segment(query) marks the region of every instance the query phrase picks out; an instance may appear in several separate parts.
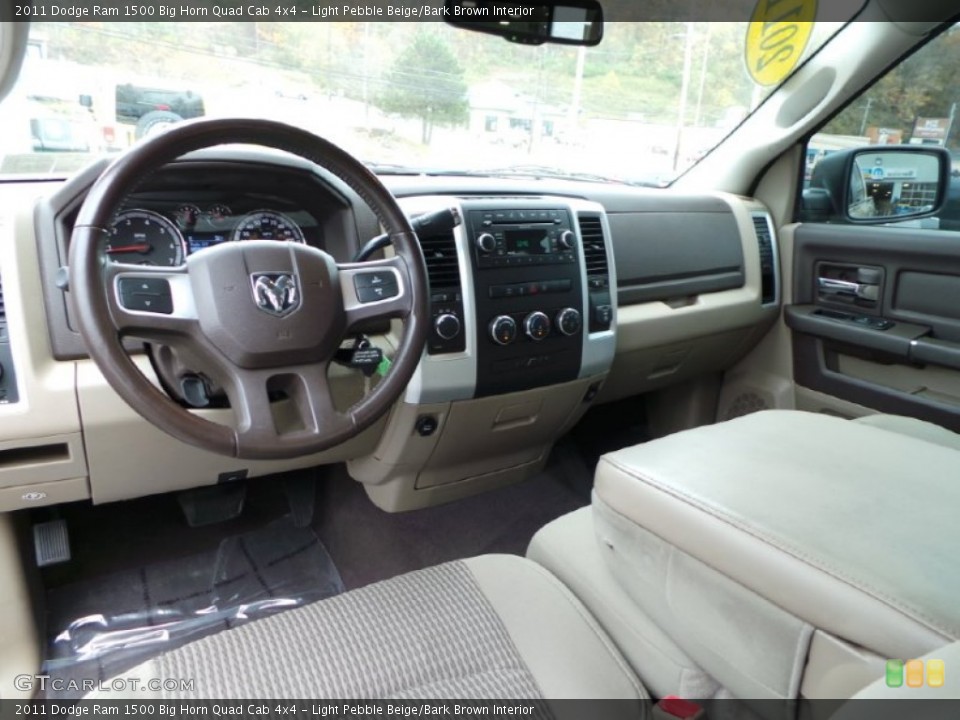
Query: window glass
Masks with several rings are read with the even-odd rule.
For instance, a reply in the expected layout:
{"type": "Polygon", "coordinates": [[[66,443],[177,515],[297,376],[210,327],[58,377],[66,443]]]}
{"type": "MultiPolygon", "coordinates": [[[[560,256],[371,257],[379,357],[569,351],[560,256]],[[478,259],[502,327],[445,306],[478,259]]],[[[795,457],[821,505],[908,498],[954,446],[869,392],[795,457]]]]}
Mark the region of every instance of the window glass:
{"type": "MultiPolygon", "coordinates": [[[[809,193],[818,162],[832,153],[851,148],[900,144],[943,147],[950,151],[953,161],[948,201],[939,217],[910,222],[917,227],[960,230],[960,194],[955,187],[960,183],[960,120],[957,116],[960,100],[960,25],[954,25],[887,73],[810,139],[806,149],[804,172],[804,207],[800,219],[809,220],[823,219],[817,216],[809,193]]],[[[851,178],[850,202],[862,207],[864,202],[881,203],[894,199],[910,206],[930,204],[937,184],[914,178],[884,178],[884,183],[870,176],[868,167],[863,178],[851,178]],[[859,192],[867,197],[854,197],[859,192]]]]}

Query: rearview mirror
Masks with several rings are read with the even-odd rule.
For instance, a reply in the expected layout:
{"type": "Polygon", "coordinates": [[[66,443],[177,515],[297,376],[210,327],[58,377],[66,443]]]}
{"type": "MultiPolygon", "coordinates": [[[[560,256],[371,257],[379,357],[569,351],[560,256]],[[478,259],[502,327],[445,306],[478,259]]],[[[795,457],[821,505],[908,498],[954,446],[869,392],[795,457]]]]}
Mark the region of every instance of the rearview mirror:
{"type": "Polygon", "coordinates": [[[808,204],[828,200],[831,210],[825,218],[863,224],[875,224],[924,218],[938,214],[944,205],[949,187],[951,159],[949,152],[943,147],[892,146],[870,146],[836,152],[821,159],[813,169],[809,190],[805,192],[804,199],[808,204]]]}
{"type": "Polygon", "coordinates": [[[456,27],[496,35],[516,43],[536,45],[547,43],[594,46],[603,39],[603,10],[596,0],[567,0],[540,2],[501,0],[445,0],[445,21],[456,27]]]}

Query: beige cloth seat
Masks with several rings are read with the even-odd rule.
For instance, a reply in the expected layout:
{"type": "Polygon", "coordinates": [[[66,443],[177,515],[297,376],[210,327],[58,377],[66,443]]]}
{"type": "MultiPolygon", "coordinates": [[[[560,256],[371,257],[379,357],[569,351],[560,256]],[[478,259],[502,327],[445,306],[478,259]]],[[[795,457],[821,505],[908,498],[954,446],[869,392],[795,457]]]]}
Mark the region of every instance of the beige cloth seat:
{"type": "MultiPolygon", "coordinates": [[[[157,691],[137,697],[218,699],[222,698],[507,699],[614,698],[635,701],[610,705],[610,717],[638,717],[648,696],[610,640],[578,600],[551,573],[520,557],[490,555],[446,564],[411,573],[210,636],[160,656],[122,675],[126,678],[194,678],[196,683],[191,693],[157,691]]],[[[565,715],[562,706],[552,714],[565,715]]]]}
{"type": "Polygon", "coordinates": [[[537,532],[527,549],[527,557],[548,569],[585,604],[589,611],[609,634],[645,687],[656,697],[671,695],[704,700],[716,697],[722,690],[716,681],[704,672],[638,605],[623,588],[605,562],[604,549],[596,540],[593,512],[590,507],[584,507],[554,520],[537,532]]]}
{"type": "Polygon", "coordinates": [[[960,453],[941,429],[886,419],[857,422],[803,412],[769,411],[681,433],[604,456],[597,469],[593,513],[602,558],[625,592],[697,665],[740,698],[791,698],[799,695],[815,636],[835,638],[875,659],[919,657],[960,637],[960,570],[955,555],[960,543],[960,453]],[[910,426],[910,434],[887,428],[910,426]]]}

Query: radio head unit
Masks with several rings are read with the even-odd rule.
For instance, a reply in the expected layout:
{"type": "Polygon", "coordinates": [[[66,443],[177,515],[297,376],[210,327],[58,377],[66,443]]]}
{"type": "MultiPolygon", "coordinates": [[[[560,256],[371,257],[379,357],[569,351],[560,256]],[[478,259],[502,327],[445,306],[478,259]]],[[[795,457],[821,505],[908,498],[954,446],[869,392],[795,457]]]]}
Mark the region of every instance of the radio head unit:
{"type": "Polygon", "coordinates": [[[567,210],[556,208],[542,209],[519,209],[515,210],[473,209],[468,212],[468,226],[476,253],[477,267],[482,269],[526,265],[564,264],[576,262],[576,236],[572,229],[570,216],[567,210]]]}

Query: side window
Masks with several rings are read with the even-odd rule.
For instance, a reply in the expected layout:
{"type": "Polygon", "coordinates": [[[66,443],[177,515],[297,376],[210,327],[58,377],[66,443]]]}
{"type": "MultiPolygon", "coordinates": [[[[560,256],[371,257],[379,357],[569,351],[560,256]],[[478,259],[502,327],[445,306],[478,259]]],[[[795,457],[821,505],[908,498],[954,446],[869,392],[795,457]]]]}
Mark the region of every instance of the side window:
{"type": "MultiPolygon", "coordinates": [[[[800,219],[806,221],[826,220],[837,221],[837,217],[826,218],[823,202],[824,184],[816,168],[824,159],[837,152],[853,148],[876,147],[878,154],[888,145],[931,146],[946,148],[952,157],[951,178],[947,202],[939,216],[906,222],[915,227],[960,230],[960,116],[960,34],[960,23],[947,30],[889,71],[808,140],[803,182],[803,200],[800,219]]],[[[862,178],[850,177],[849,203],[859,209],[858,213],[869,213],[868,207],[903,208],[917,208],[929,203],[937,188],[936,177],[925,177],[922,172],[897,174],[880,167],[864,167],[862,178]]]]}

